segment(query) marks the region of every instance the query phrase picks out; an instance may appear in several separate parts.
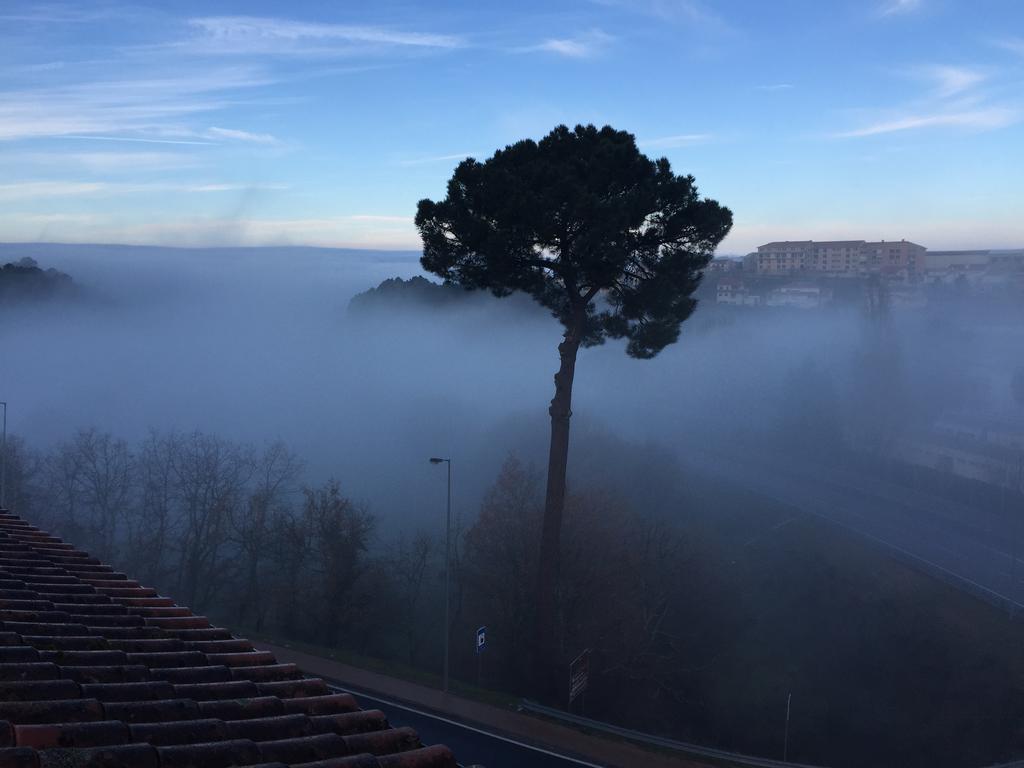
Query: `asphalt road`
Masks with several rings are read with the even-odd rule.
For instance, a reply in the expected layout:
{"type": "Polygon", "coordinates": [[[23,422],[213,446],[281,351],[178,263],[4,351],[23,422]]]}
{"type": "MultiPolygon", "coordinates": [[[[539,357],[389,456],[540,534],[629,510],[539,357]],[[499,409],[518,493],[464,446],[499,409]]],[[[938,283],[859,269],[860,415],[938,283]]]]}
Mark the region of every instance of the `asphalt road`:
{"type": "Polygon", "coordinates": [[[600,764],[559,754],[549,750],[533,746],[512,738],[507,738],[448,718],[373,695],[364,691],[340,686],[331,686],[339,691],[352,692],[364,707],[378,707],[386,712],[389,722],[394,726],[409,726],[416,730],[424,744],[445,744],[452,750],[462,766],[480,765],[486,768],[604,768],[600,764]]]}
{"type": "Polygon", "coordinates": [[[995,601],[1012,601],[1020,604],[1024,597],[1024,510],[1011,503],[1003,510],[982,510],[929,493],[919,492],[858,472],[807,466],[800,462],[739,455],[705,455],[687,457],[686,463],[698,471],[733,485],[748,489],[809,514],[821,516],[889,547],[892,551],[971,592],[995,601]]]}

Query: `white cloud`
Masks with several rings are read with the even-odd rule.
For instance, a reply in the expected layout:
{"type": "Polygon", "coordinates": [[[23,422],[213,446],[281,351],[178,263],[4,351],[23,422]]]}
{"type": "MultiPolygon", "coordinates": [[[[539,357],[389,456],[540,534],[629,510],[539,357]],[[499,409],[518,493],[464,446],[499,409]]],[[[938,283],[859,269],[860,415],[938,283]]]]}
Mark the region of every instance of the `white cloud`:
{"type": "Polygon", "coordinates": [[[921,9],[924,5],[923,0],[889,0],[878,9],[879,15],[885,17],[912,13],[921,9]]]}
{"type": "Polygon", "coordinates": [[[274,82],[258,69],[233,67],[181,73],[173,77],[145,77],[114,80],[93,80],[57,87],[0,91],[0,140],[51,137],[85,137],[100,140],[131,140],[149,143],[199,143],[194,131],[180,125],[180,121],[230,106],[229,93],[267,85],[274,82]]]}
{"type": "Polygon", "coordinates": [[[205,52],[213,54],[255,54],[313,56],[344,54],[378,48],[448,49],[461,47],[466,44],[461,38],[451,35],[399,31],[381,27],[305,22],[285,19],[243,16],[220,16],[189,19],[189,23],[200,35],[188,44],[201,46],[205,52]]]}
{"type": "Polygon", "coordinates": [[[254,133],[242,130],[222,128],[220,127],[211,127],[204,134],[212,138],[228,139],[261,144],[274,144],[278,143],[277,138],[269,134],[261,133],[254,133]]]}
{"type": "Polygon", "coordinates": [[[395,221],[369,220],[352,216],[295,219],[279,218],[274,219],[197,216],[170,217],[157,220],[147,217],[145,221],[125,220],[115,215],[83,214],[17,214],[0,211],[0,241],[29,241],[39,239],[44,231],[46,240],[53,242],[92,242],[192,246],[221,246],[304,245],[389,249],[419,249],[423,246],[411,217],[393,217],[395,221]]]}
{"type": "Polygon", "coordinates": [[[195,157],[179,152],[123,151],[125,152],[23,152],[19,153],[7,152],[0,154],[0,163],[7,165],[26,165],[50,168],[59,167],[66,170],[70,167],[82,169],[94,173],[138,172],[176,170],[195,167],[199,163],[195,157]]]}
{"type": "Polygon", "coordinates": [[[534,46],[522,49],[524,52],[533,51],[540,51],[547,52],[570,58],[590,58],[602,52],[614,40],[611,36],[598,29],[594,29],[571,38],[549,38],[534,46]]]}
{"type": "Polygon", "coordinates": [[[699,26],[702,31],[732,32],[733,28],[720,16],[711,10],[703,3],[696,0],[590,0],[596,4],[620,9],[670,22],[699,26]]]}
{"type": "Polygon", "coordinates": [[[214,143],[210,141],[190,140],[179,140],[133,137],[127,136],[78,135],[66,135],[61,138],[77,140],[122,142],[156,144],[183,145],[210,145],[214,143]]]}
{"type": "Polygon", "coordinates": [[[1006,38],[996,41],[996,45],[999,47],[1022,56],[1024,56],[1024,38],[1018,37],[1006,38]]]}
{"type": "Polygon", "coordinates": [[[991,130],[1005,127],[1021,121],[1022,115],[1019,110],[1001,107],[995,107],[978,110],[924,114],[911,114],[880,121],[852,130],[835,134],[841,138],[866,137],[912,130],[939,127],[950,127],[974,130],[991,130]]]}
{"type": "Polygon", "coordinates": [[[101,193],[111,188],[108,184],[96,182],[38,181],[32,182],[10,183],[0,184],[0,201],[8,202],[32,198],[65,197],[76,197],[101,193]]]}
{"type": "Polygon", "coordinates": [[[947,128],[980,131],[996,130],[1020,122],[1024,117],[1024,112],[1018,102],[1005,99],[998,100],[979,86],[989,78],[991,74],[975,68],[946,65],[927,65],[906,70],[901,74],[930,82],[932,87],[926,95],[898,109],[878,110],[871,119],[865,118],[866,125],[834,133],[833,138],[857,138],[933,128],[947,128]]]}
{"type": "Polygon", "coordinates": [[[412,216],[383,215],[375,214],[355,214],[347,217],[350,221],[397,223],[408,224],[414,220],[412,216]]]}
{"type": "Polygon", "coordinates": [[[638,142],[639,147],[647,149],[660,149],[677,148],[702,143],[709,141],[714,137],[710,134],[679,134],[642,140],[638,142]]]}
{"type": "Polygon", "coordinates": [[[190,184],[79,182],[75,181],[26,181],[0,184],[0,202],[17,202],[22,200],[59,197],[68,198],[78,198],[102,195],[114,196],[123,195],[134,195],[146,193],[214,193],[258,190],[263,191],[277,191],[288,189],[287,185],[273,184],[204,183],[190,184]]]}
{"type": "Polygon", "coordinates": [[[398,165],[408,166],[444,162],[459,161],[480,154],[475,152],[458,152],[450,154],[407,159],[397,161],[398,165]]]}
{"type": "Polygon", "coordinates": [[[756,90],[771,92],[783,91],[795,88],[794,84],[786,83],[777,83],[775,84],[767,84],[754,86],[756,90]]]}
{"type": "Polygon", "coordinates": [[[956,95],[971,89],[986,79],[986,74],[974,69],[944,65],[934,65],[918,69],[919,74],[935,83],[936,95],[941,98],[945,98],[956,95]]]}

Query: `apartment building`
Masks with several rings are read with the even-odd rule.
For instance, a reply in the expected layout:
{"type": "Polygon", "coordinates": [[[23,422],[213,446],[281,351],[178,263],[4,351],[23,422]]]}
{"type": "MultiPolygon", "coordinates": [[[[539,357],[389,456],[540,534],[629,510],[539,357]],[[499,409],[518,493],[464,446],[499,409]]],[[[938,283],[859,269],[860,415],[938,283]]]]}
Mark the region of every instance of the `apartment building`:
{"type": "Polygon", "coordinates": [[[823,241],[779,241],[760,246],[751,260],[759,274],[791,274],[805,272],[839,275],[861,275],[876,272],[916,275],[924,269],[926,248],[906,240],[872,242],[861,240],[823,241]]]}

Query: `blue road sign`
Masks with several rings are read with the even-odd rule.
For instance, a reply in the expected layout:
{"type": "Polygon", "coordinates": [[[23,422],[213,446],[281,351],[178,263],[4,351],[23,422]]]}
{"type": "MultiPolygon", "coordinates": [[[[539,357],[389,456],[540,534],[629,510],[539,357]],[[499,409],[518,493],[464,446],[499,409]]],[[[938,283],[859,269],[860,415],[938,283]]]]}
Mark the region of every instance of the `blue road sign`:
{"type": "Polygon", "coordinates": [[[480,653],[484,650],[486,643],[486,626],[480,626],[476,633],[476,652],[480,653]]]}

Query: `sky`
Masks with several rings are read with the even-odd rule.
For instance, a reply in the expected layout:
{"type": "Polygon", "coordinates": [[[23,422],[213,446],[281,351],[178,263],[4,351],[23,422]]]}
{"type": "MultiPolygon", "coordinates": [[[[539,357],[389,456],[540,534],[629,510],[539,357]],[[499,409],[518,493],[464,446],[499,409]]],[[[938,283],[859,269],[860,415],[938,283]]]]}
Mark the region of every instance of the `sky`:
{"type": "Polygon", "coordinates": [[[443,197],[446,180],[463,157],[483,158],[519,138],[540,138],[557,124],[604,123],[633,133],[645,154],[668,157],[677,172],[693,174],[701,191],[733,209],[736,224],[719,251],[740,254],[776,239],[909,239],[931,248],[1024,247],[1024,183],[1024,1],[1006,0],[550,0],[546,2],[314,2],[34,3],[0,0],[0,241],[196,245],[309,245],[397,249],[419,248],[413,217],[418,199],[443,197]]]}

